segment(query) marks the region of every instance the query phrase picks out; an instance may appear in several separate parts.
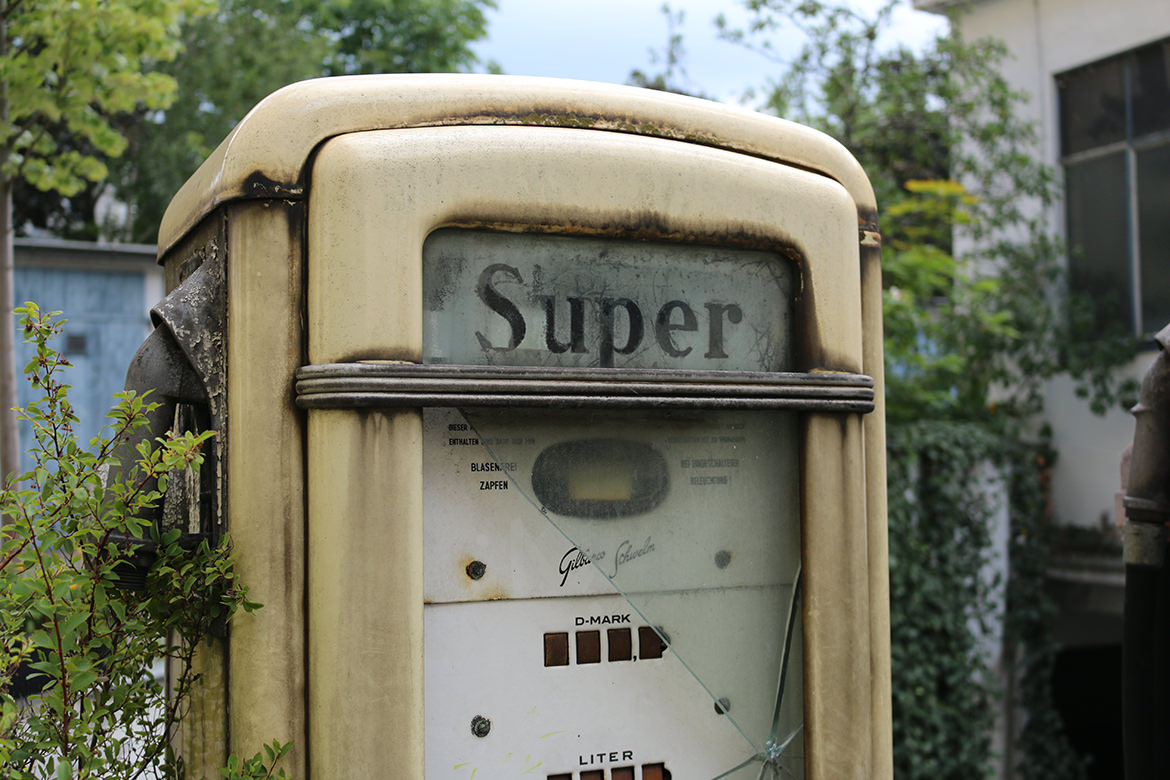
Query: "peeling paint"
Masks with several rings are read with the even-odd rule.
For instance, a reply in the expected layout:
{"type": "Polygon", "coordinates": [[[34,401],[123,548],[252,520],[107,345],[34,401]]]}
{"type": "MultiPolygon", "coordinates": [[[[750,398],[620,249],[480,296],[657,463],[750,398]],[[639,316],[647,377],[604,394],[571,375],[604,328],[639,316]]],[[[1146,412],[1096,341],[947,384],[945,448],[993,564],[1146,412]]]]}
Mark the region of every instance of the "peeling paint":
{"type": "Polygon", "coordinates": [[[257,170],[245,178],[241,188],[244,196],[252,198],[264,198],[294,200],[298,200],[304,196],[304,186],[299,183],[286,183],[274,180],[265,176],[262,172],[257,170]]]}

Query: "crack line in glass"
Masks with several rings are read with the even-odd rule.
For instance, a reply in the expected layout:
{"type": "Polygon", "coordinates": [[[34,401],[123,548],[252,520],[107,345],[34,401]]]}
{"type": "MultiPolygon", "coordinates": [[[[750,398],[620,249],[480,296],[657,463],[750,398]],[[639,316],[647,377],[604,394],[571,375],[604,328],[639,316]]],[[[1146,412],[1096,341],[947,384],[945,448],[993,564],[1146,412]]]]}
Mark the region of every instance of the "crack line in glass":
{"type": "MultiPolygon", "coordinates": [[[[590,566],[600,574],[637,614],[641,620],[651,627],[665,645],[670,646],[669,638],[662,633],[659,626],[645,614],[613,579],[596,561],[590,560],[590,566]]],[[[580,545],[554,520],[546,508],[532,496],[518,481],[513,473],[504,470],[504,475],[516,488],[528,503],[566,540],[575,547],[580,545]]],[[[460,411],[493,461],[499,464],[503,460],[498,457],[493,446],[487,443],[488,439],[483,435],[474,419],[475,414],[469,414],[467,410],[460,411]]],[[[682,656],[674,649],[675,655],[684,668],[706,693],[714,704],[718,705],[718,698],[682,656]]],[[[735,719],[729,713],[725,713],[735,729],[753,749],[759,749],[735,719]]]]}
{"type": "MultiPolygon", "coordinates": [[[[722,711],[735,729],[753,749],[753,754],[742,763],[715,777],[711,780],[726,778],[756,762],[761,764],[759,778],[780,778],[782,773],[792,776],[780,763],[790,745],[803,730],[803,722],[780,740],[781,719],[793,642],[796,631],[801,589],[802,571],[798,564],[789,602],[780,667],[780,672],[769,738],[763,746],[757,746],[737,721],[726,711],[722,711]]],[[[590,559],[589,563],[657,636],[664,646],[670,646],[675,656],[692,679],[700,686],[716,707],[720,707],[719,698],[673,645],[661,629],[610,576],[597,561],[590,559]]],[[[580,544],[552,517],[550,512],[517,478],[515,473],[503,469],[502,474],[519,492],[528,503],[571,545],[580,548],[580,544]]],[[[465,410],[459,410],[491,459],[498,464],[503,462],[489,438],[484,436],[475,414],[465,410]]]]}

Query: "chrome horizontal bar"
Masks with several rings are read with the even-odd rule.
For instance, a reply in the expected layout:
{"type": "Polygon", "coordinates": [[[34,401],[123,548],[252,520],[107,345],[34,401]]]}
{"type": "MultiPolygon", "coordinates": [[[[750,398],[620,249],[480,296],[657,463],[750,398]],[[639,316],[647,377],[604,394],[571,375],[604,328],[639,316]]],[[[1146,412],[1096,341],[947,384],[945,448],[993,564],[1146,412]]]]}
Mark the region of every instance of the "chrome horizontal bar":
{"type": "Polygon", "coordinates": [[[714,392],[721,395],[751,397],[844,397],[873,400],[872,387],[842,385],[822,386],[807,384],[796,385],[668,383],[631,382],[621,383],[471,379],[460,381],[419,379],[330,377],[302,380],[297,383],[299,397],[354,392],[442,393],[461,387],[466,391],[488,394],[541,395],[550,393],[587,396],[615,394],[633,396],[645,395],[708,396],[714,392]]]}
{"type": "Polygon", "coordinates": [[[868,412],[874,408],[873,380],[860,374],[817,373],[716,372],[582,368],[445,366],[395,363],[352,363],[306,366],[297,373],[297,405],[306,409],[420,406],[495,407],[512,406],[579,408],[690,408],[801,409],[813,411],[868,412]]]}
{"type": "Polygon", "coordinates": [[[359,362],[306,365],[297,371],[297,380],[331,377],[378,377],[483,378],[564,380],[618,382],[624,381],[733,383],[737,384],[766,383],[873,386],[872,378],[862,374],[822,371],[809,373],[783,372],[721,371],[542,366],[483,366],[411,363],[388,361],[365,361],[359,362]]]}
{"type": "Polygon", "coordinates": [[[873,400],[847,399],[758,398],[714,397],[536,395],[389,393],[340,393],[299,396],[296,403],[303,408],[310,409],[446,406],[465,408],[488,407],[622,408],[685,409],[715,408],[770,409],[868,413],[874,409],[873,400]]]}

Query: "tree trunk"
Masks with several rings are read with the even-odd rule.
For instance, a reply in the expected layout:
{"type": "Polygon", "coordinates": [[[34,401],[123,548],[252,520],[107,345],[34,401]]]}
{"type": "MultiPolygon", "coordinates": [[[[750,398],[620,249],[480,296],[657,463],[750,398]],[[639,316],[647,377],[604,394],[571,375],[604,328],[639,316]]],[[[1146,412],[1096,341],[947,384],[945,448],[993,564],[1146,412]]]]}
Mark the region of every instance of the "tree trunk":
{"type": "Polygon", "coordinates": [[[12,211],[12,180],[0,173],[0,476],[6,481],[20,471],[20,447],[15,408],[17,404],[15,319],[13,315],[14,301],[14,261],[12,211]]]}
{"type": "MultiPolygon", "coordinates": [[[[0,151],[0,477],[5,483],[20,471],[20,445],[15,408],[17,404],[15,323],[13,314],[14,298],[13,195],[14,179],[5,169],[9,163],[10,139],[0,151]]],[[[0,58],[8,55],[8,30],[9,0],[0,0],[0,58]]],[[[0,80],[0,127],[8,128],[10,116],[8,82],[0,80]]]]}

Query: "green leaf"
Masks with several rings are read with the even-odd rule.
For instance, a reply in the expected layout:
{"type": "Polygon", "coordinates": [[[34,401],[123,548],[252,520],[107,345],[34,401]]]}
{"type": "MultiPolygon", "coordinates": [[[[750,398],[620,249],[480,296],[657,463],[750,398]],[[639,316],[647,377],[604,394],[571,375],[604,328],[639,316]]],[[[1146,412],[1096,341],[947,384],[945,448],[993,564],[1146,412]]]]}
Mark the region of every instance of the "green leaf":
{"type": "Polygon", "coordinates": [[[63,629],[64,633],[71,634],[75,634],[80,627],[86,624],[90,616],[88,612],[81,612],[70,616],[65,620],[63,629]]]}
{"type": "Polygon", "coordinates": [[[44,629],[39,629],[29,634],[28,641],[31,647],[41,649],[55,649],[56,645],[55,639],[44,629]]]}

